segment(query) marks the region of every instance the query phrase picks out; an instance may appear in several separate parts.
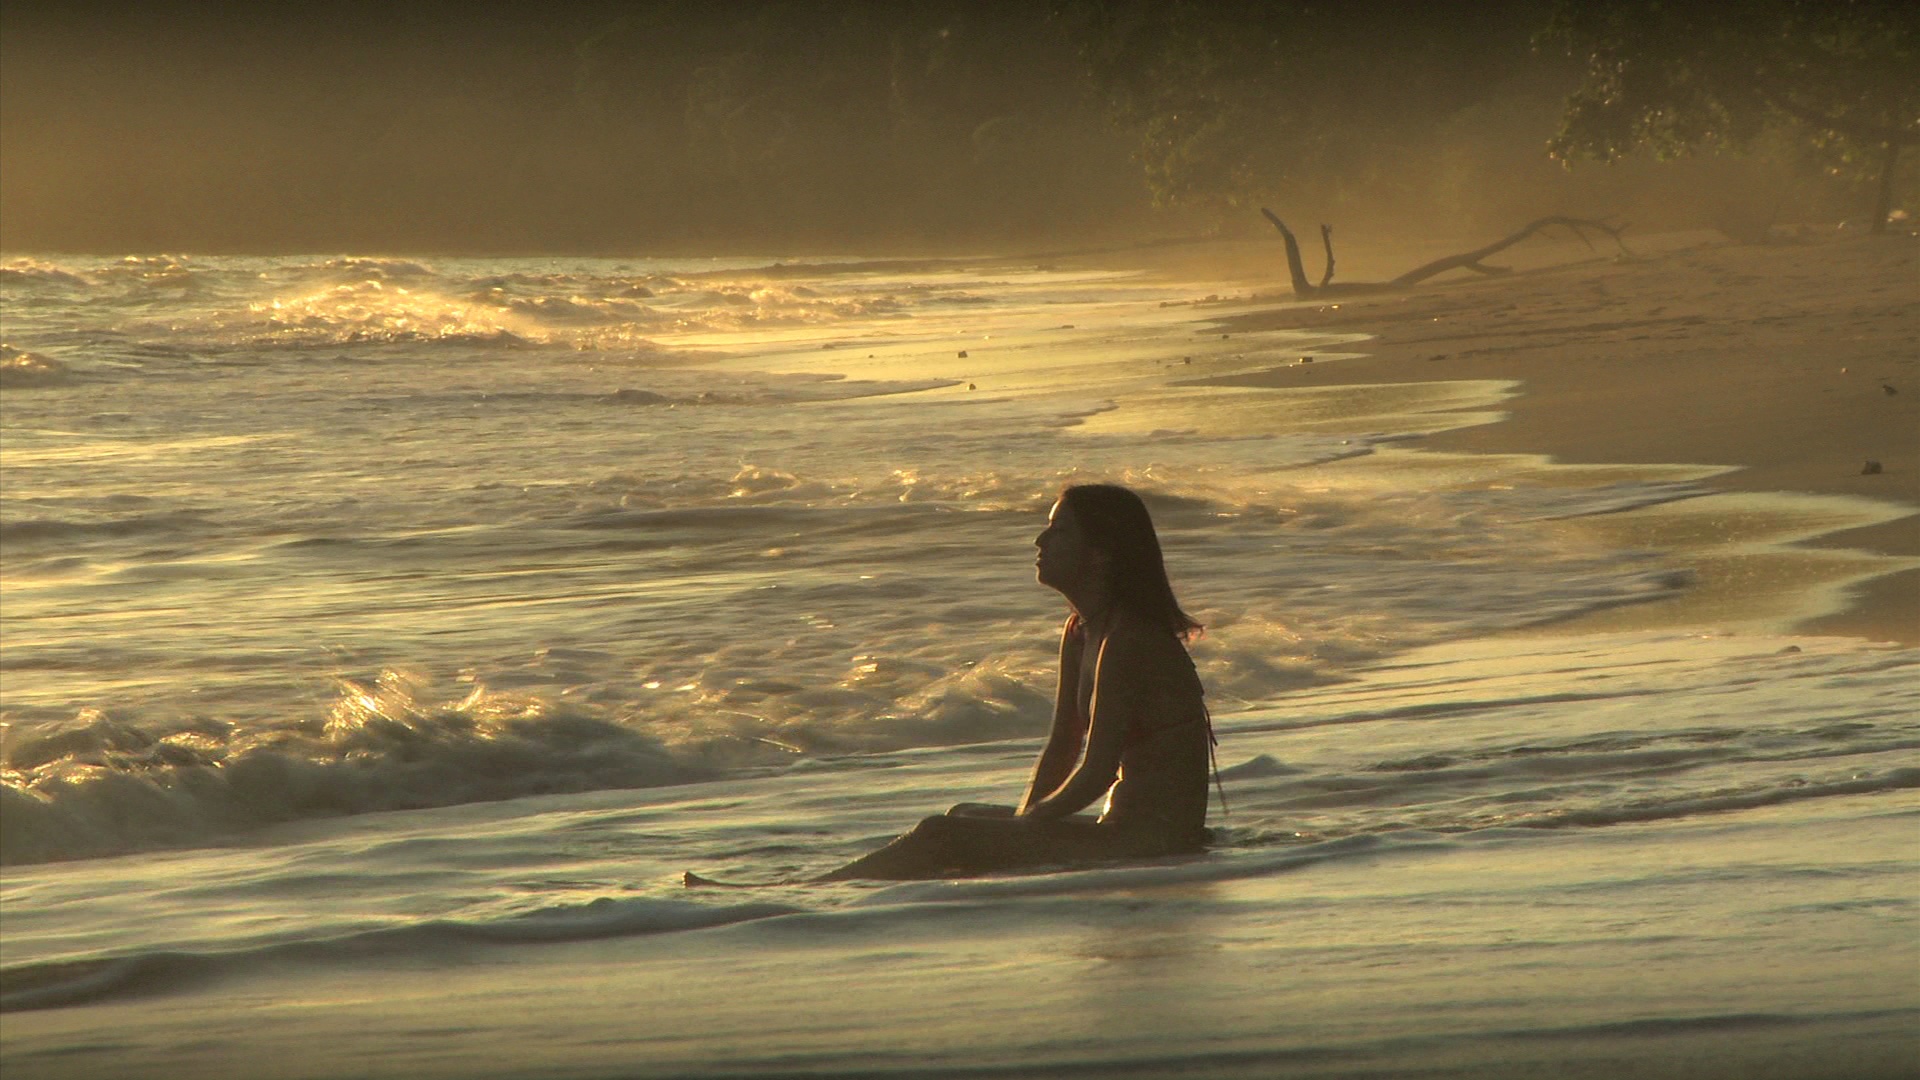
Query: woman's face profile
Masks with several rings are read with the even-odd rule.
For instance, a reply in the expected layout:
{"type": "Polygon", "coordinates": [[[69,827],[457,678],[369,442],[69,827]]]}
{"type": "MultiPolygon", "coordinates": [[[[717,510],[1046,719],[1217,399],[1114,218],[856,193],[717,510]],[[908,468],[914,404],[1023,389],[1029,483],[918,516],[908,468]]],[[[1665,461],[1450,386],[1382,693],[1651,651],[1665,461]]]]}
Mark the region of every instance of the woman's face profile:
{"type": "Polygon", "coordinates": [[[1064,502],[1056,501],[1049,513],[1049,524],[1035,539],[1038,555],[1036,561],[1036,578],[1042,584],[1063,591],[1078,584],[1085,576],[1091,553],[1077,518],[1064,502]]]}

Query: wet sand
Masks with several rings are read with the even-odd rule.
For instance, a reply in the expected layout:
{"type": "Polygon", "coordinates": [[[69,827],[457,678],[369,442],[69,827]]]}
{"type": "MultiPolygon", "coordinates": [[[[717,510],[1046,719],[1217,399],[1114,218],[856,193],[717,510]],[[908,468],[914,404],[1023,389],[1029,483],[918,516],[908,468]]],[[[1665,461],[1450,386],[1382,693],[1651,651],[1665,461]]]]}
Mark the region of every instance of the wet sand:
{"type": "MultiPolygon", "coordinates": [[[[1873,526],[1835,531],[1802,544],[1920,558],[1920,244],[1912,236],[1825,238],[1743,247],[1703,234],[1627,240],[1633,255],[1595,257],[1574,244],[1518,251],[1521,267],[1510,275],[1438,282],[1410,291],[1286,303],[1222,318],[1226,332],[1300,328],[1374,333],[1360,358],[1283,365],[1206,381],[1213,385],[1284,387],[1500,379],[1523,383],[1505,421],[1430,435],[1414,445],[1438,451],[1545,454],[1569,463],[1682,463],[1738,467],[1707,482],[1731,492],[1795,492],[1862,497],[1900,504],[1915,512],[1873,526]]],[[[1845,610],[1801,623],[1793,629],[1920,644],[1920,569],[1908,567],[1852,585],[1845,610]]],[[[1373,258],[1386,277],[1394,260],[1373,258]]]]}

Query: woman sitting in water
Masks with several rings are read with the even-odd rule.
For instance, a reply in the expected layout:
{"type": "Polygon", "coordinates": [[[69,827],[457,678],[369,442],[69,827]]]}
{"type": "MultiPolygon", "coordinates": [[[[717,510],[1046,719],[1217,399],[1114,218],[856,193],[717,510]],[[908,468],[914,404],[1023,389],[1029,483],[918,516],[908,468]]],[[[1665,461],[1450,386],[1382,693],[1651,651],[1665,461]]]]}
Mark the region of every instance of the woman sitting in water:
{"type": "Polygon", "coordinates": [[[1132,490],[1112,485],[1078,485],[1063,491],[1038,538],[1037,580],[1063,594],[1070,608],[1061,643],[1059,680],[1051,731],[1019,808],[963,803],[822,879],[913,879],[973,875],[1008,869],[1158,857],[1202,851],[1206,841],[1207,779],[1212,733],[1201,684],[1183,644],[1201,627],[1179,607],[1166,575],[1159,543],[1146,508],[1132,490]],[[1097,821],[1075,815],[1108,792],[1106,809],[1097,821]]]}

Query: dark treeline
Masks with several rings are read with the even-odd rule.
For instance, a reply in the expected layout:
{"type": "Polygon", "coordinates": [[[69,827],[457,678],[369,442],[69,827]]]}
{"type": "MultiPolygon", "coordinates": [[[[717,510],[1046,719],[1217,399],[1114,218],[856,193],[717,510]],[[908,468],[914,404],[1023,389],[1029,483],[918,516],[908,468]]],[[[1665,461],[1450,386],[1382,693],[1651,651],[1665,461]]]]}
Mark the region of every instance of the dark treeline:
{"type": "MultiPolygon", "coordinates": [[[[1676,140],[1639,137],[1629,117],[1570,114],[1568,97],[1597,86],[1604,45],[1640,58],[1660,52],[1548,0],[1489,0],[1475,5],[1168,0],[830,2],[826,0],[652,0],[648,3],[193,5],[0,4],[0,247],[19,250],[554,252],[861,252],[1038,247],[1261,225],[1250,206],[1276,200],[1302,220],[1319,217],[1435,235],[1502,227],[1536,213],[1627,214],[1650,226],[1845,215],[1876,182],[1873,134],[1792,135],[1759,113],[1825,105],[1814,97],[1693,102],[1694,109],[1732,109],[1745,126],[1676,140]],[[1686,166],[1655,166],[1640,147],[1707,152],[1686,166]],[[1547,155],[1552,139],[1567,155],[1623,160],[1568,170],[1547,155]]],[[[1875,87],[1903,76],[1912,34],[1894,6],[1844,4],[1880,69],[1845,56],[1875,87]]],[[[1802,56],[1782,79],[1819,84],[1802,56]]],[[[1670,47],[1656,62],[1697,66],[1699,58],[1670,47]]]]}
{"type": "Polygon", "coordinates": [[[0,174],[5,248],[340,249],[535,251],[864,249],[1003,244],[1023,238],[1124,232],[1146,227],[1151,210],[1126,137],[1106,124],[1071,50],[1052,32],[1046,7],[1028,3],[667,3],[492,6],[389,4],[87,10],[9,5],[0,19],[0,174]]]}

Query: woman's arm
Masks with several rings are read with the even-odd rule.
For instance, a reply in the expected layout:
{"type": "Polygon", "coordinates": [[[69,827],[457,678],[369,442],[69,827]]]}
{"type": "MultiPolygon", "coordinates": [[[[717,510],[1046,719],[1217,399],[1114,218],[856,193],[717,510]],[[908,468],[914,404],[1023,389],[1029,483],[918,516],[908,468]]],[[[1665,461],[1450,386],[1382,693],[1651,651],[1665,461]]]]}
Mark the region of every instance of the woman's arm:
{"type": "Polygon", "coordinates": [[[1020,804],[1020,813],[1024,813],[1034,805],[1053,793],[1065,782],[1079,756],[1086,736],[1087,722],[1078,705],[1078,692],[1085,631],[1083,622],[1076,616],[1069,619],[1063,630],[1060,649],[1059,674],[1051,730],[1046,744],[1038,758],[1028,789],[1020,804]]]}
{"type": "Polygon", "coordinates": [[[1041,801],[1024,805],[1020,816],[1041,820],[1063,818],[1083,810],[1111,787],[1117,776],[1127,733],[1152,700],[1156,675],[1165,666],[1137,629],[1122,622],[1102,642],[1095,670],[1093,699],[1084,759],[1059,788],[1041,801]]]}

